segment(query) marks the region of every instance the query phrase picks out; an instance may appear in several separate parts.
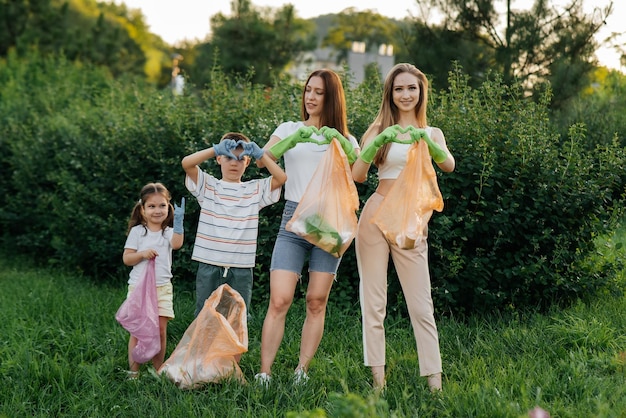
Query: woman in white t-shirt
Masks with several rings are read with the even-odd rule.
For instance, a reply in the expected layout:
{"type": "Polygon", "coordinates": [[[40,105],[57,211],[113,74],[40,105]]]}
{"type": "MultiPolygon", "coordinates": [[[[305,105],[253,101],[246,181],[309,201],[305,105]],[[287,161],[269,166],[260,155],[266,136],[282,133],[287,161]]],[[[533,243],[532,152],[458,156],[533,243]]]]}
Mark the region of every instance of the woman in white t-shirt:
{"type": "MultiPolygon", "coordinates": [[[[311,244],[303,238],[285,229],[286,224],[291,218],[328,146],[309,142],[295,142],[286,146],[283,153],[274,157],[284,156],[284,165],[287,176],[285,187],[285,206],[280,227],[273,251],[270,270],[270,300],[262,331],[260,372],[254,378],[259,382],[266,385],[270,382],[271,368],[283,338],[286,315],[293,301],[294,293],[306,259],[309,258],[309,280],[306,295],[306,317],[302,331],[299,360],[294,372],[295,383],[304,383],[307,379],[308,366],[319,346],[323,334],[327,300],[341,259],[311,244]]],[[[290,137],[302,128],[311,127],[318,130],[324,127],[336,129],[343,137],[342,147],[353,153],[359,148],[357,140],[348,132],[345,96],[340,77],[332,70],[322,69],[309,74],[302,96],[301,112],[302,120],[285,122],[278,126],[264,147],[271,155],[274,150],[273,146],[290,137]]],[[[324,137],[315,133],[309,137],[324,143],[324,137]]]]}

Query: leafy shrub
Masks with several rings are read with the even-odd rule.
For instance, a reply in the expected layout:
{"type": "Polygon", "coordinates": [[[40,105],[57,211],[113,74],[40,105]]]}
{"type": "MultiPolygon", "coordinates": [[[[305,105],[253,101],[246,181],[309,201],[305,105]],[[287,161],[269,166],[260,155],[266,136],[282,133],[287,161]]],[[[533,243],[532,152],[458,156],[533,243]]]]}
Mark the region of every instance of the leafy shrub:
{"type": "MultiPolygon", "coordinates": [[[[263,146],[279,122],[299,119],[302,86],[284,79],[268,90],[242,79],[232,82],[214,67],[210,85],[176,97],[131,78],[113,80],[106,71],[55,59],[32,56],[25,60],[9,56],[0,66],[0,188],[2,244],[57,268],[74,269],[101,280],[124,279],[129,269],[120,262],[128,217],[143,183],[161,180],[171,191],[175,202],[188,195],[180,162],[183,156],[214,144],[227,131],[241,131],[263,146]]],[[[594,238],[618,217],[623,190],[624,150],[616,143],[606,143],[590,151],[584,145],[587,134],[582,126],[573,125],[567,140],[561,140],[548,118],[547,102],[533,103],[522,97],[516,87],[503,86],[497,78],[473,90],[460,71],[452,75],[448,92],[431,92],[430,123],[443,129],[457,161],[456,172],[439,175],[446,208],[432,217],[429,240],[434,299],[440,310],[461,312],[546,305],[557,300],[565,301],[593,292],[609,283],[610,277],[601,273],[612,266],[584,262],[594,248],[594,238]]],[[[253,304],[266,303],[271,253],[283,206],[282,202],[262,209],[253,304]]],[[[359,139],[378,110],[382,86],[378,77],[346,90],[351,131],[359,139]]],[[[194,288],[196,264],[190,258],[198,217],[198,205],[190,198],[185,219],[186,243],[174,258],[174,272],[179,285],[194,288]]],[[[358,300],[358,278],[354,250],[345,254],[330,298],[333,305],[353,310],[358,300]]],[[[403,312],[402,295],[391,269],[389,293],[391,311],[403,312]]],[[[376,187],[376,178],[373,174],[366,183],[357,186],[363,204],[376,187]]],[[[246,171],[246,179],[268,175],[253,164],[246,171]]],[[[202,167],[218,175],[215,162],[208,162],[202,167]]]]}
{"type": "Polygon", "coordinates": [[[441,175],[440,185],[445,201],[444,213],[433,217],[429,236],[435,298],[453,310],[531,307],[569,300],[593,292],[607,284],[611,277],[584,268],[584,260],[594,251],[594,238],[620,216],[621,206],[613,197],[624,192],[624,182],[619,176],[626,158],[623,150],[617,143],[587,151],[585,132],[578,126],[572,126],[568,138],[561,141],[548,117],[548,96],[540,104],[525,100],[516,86],[504,86],[497,77],[477,90],[469,88],[463,75],[458,72],[451,77],[451,90],[440,93],[431,109],[433,123],[442,128],[457,160],[455,173],[441,175]]]}

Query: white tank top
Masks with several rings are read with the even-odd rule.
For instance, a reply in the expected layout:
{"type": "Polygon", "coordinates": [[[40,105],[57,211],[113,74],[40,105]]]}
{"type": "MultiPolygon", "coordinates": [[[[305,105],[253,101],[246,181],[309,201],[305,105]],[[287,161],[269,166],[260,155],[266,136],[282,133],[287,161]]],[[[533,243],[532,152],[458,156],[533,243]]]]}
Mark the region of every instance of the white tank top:
{"type": "MultiPolygon", "coordinates": [[[[408,150],[412,144],[403,144],[392,142],[385,160],[384,164],[378,167],[378,176],[379,180],[388,179],[397,179],[400,173],[405,167],[408,154],[408,150]]],[[[425,130],[427,135],[431,138],[432,127],[426,127],[425,130]]]]}

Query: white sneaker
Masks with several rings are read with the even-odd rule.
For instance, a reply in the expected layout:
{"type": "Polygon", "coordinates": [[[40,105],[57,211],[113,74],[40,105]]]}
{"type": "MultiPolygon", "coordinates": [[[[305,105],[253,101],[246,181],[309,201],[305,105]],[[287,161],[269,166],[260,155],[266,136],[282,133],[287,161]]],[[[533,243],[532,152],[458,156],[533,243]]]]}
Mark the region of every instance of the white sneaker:
{"type": "Polygon", "coordinates": [[[271,380],[271,376],[269,374],[265,373],[259,373],[254,376],[254,378],[256,383],[265,387],[266,389],[269,385],[271,380]]]}
{"type": "Polygon", "coordinates": [[[299,369],[294,372],[294,379],[293,381],[295,385],[301,385],[306,384],[309,378],[306,372],[302,369],[299,369]]]}

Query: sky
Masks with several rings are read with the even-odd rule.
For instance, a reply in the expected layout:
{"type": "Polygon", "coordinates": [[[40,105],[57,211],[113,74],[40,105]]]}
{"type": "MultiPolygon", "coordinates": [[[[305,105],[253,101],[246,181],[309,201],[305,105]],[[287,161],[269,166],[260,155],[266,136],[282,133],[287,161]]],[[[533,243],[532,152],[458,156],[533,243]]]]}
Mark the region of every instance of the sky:
{"type": "MultiPolygon", "coordinates": [[[[166,42],[173,45],[182,40],[204,40],[210,32],[209,18],[219,12],[227,16],[231,14],[231,0],[114,0],[119,4],[124,3],[130,8],[141,9],[151,32],[157,34],[166,42]]],[[[256,7],[270,7],[276,9],[288,3],[294,4],[297,16],[306,19],[326,14],[339,13],[350,6],[358,11],[371,10],[388,17],[401,19],[410,16],[420,16],[416,0],[334,0],[324,1],[302,0],[251,0],[251,4],[256,7]]],[[[626,31],[626,25],[619,21],[626,15],[626,0],[614,0],[614,9],[606,24],[596,36],[599,41],[613,33],[626,31]]],[[[620,55],[611,48],[602,48],[595,53],[602,64],[610,68],[625,70],[620,65],[620,55]]],[[[611,0],[584,0],[585,8],[590,14],[594,7],[605,7],[611,0]]],[[[527,9],[532,5],[533,0],[512,0],[512,7],[527,9]]],[[[552,0],[554,4],[570,4],[569,0],[552,0]]],[[[626,44],[626,35],[622,35],[619,39],[622,44],[626,44]]],[[[496,1],[504,7],[504,0],[496,1]]]]}

